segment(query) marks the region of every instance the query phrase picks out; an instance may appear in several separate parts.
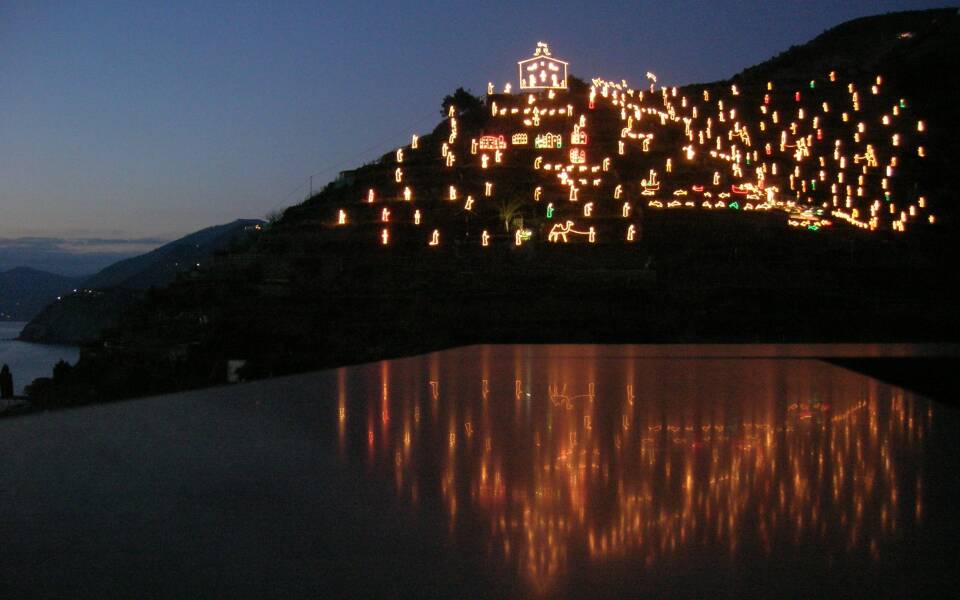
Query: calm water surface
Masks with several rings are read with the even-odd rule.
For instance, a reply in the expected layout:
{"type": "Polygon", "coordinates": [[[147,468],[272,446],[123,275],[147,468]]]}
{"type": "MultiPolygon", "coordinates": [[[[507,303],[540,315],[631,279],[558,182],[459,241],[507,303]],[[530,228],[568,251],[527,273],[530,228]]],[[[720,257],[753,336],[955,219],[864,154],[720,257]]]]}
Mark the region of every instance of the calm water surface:
{"type": "Polygon", "coordinates": [[[17,341],[15,339],[27,322],[8,322],[0,321],[0,365],[8,364],[14,377],[15,394],[23,394],[25,386],[30,384],[37,377],[51,377],[53,366],[61,359],[73,364],[79,359],[79,348],[71,346],[37,344],[17,341]]]}
{"type": "Polygon", "coordinates": [[[424,529],[424,543],[444,544],[455,554],[476,557],[483,590],[527,594],[705,594],[720,590],[782,595],[895,593],[954,585],[956,574],[939,570],[957,566],[957,520],[954,516],[957,414],[900,390],[815,360],[660,358],[601,346],[471,348],[338,371],[336,417],[338,450],[343,462],[392,492],[394,509],[424,529]]]}
{"type": "Polygon", "coordinates": [[[960,554],[958,412],[814,358],[823,348],[577,346],[482,346],[164,397],[35,415],[0,422],[0,539],[0,596],[135,597],[752,597],[930,597],[955,594],[960,554]]]}

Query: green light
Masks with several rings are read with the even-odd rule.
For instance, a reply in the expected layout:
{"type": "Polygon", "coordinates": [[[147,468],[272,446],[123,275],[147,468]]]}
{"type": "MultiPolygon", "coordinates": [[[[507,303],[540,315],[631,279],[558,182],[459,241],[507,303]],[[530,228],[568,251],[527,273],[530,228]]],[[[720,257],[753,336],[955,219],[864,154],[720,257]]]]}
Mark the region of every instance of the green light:
{"type": "Polygon", "coordinates": [[[735,201],[736,202],[731,202],[728,206],[729,208],[739,210],[740,208],[739,203],[735,201]]]}
{"type": "Polygon", "coordinates": [[[551,220],[554,212],[554,207],[552,206],[548,206],[546,212],[546,218],[551,220]]]}
{"type": "Polygon", "coordinates": [[[811,80],[809,84],[810,89],[814,89],[815,87],[815,81],[813,80],[811,80]]]}

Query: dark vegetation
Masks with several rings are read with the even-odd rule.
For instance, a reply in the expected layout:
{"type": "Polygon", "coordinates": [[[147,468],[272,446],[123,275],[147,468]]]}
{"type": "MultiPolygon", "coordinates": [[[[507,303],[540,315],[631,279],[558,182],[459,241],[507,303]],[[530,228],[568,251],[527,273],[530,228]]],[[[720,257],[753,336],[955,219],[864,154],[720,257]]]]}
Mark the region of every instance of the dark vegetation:
{"type": "MultiPolygon", "coordinates": [[[[53,378],[35,382],[27,391],[37,407],[54,407],[159,393],[224,383],[228,359],[244,359],[243,377],[255,378],[416,353],[456,345],[485,342],[800,342],[945,341],[958,339],[955,211],[945,207],[941,226],[922,228],[902,237],[880,232],[869,234],[839,226],[821,235],[785,227],[782,213],[755,214],[649,211],[644,214],[639,244],[510,245],[504,228],[489,228],[499,242],[482,251],[477,241],[483,222],[528,227],[542,241],[550,225],[522,199],[534,176],[528,168],[505,169],[498,182],[496,200],[469,214],[452,205],[441,217],[451,240],[441,248],[427,249],[412,236],[397,235],[390,247],[376,245],[377,222],[346,230],[330,227],[336,207],[358,202],[368,188],[387,184],[393,176],[392,154],[341,176],[305,202],[290,209],[241,247],[222,252],[166,287],[149,289],[101,339],[85,348],[77,366],[59,365],[53,378]]],[[[911,99],[941,136],[929,144],[940,168],[955,163],[958,106],[956,101],[957,15],[951,10],[891,15],[848,23],[737,76],[740,81],[821,77],[825,70],[851,71],[885,69],[889,84],[911,99]],[[917,84],[919,69],[928,69],[926,85],[917,84]]],[[[426,185],[444,170],[438,153],[447,131],[443,124],[419,140],[424,151],[412,154],[408,164],[418,203],[439,203],[439,187],[426,185]]],[[[477,136],[488,123],[486,103],[461,88],[443,100],[441,108],[458,107],[463,137],[477,136]]],[[[599,111],[592,117],[591,144],[617,139],[616,119],[599,111]]],[[[621,160],[612,169],[624,183],[641,179],[648,165],[621,160]]],[[[932,176],[938,197],[956,200],[954,171],[932,176]]],[[[477,173],[465,167],[454,170],[462,185],[477,185],[477,173]]],[[[569,93],[569,102],[585,102],[585,84],[575,81],[569,93]]]]}
{"type": "Polygon", "coordinates": [[[25,267],[19,267],[0,273],[0,321],[25,321],[32,318],[57,297],[70,292],[80,284],[81,279],[59,275],[25,267]]]}
{"type": "Polygon", "coordinates": [[[179,276],[189,274],[197,265],[207,262],[214,253],[232,249],[239,250],[251,241],[250,237],[264,222],[257,220],[238,220],[231,223],[207,228],[180,238],[143,255],[120,261],[87,278],[70,281],[73,289],[46,296],[48,304],[45,308],[39,307],[30,316],[30,321],[20,334],[20,339],[29,342],[79,344],[95,342],[106,329],[116,325],[121,314],[129,307],[143,300],[148,289],[165,287],[179,276]],[[54,296],[61,296],[52,302],[54,296]]]}

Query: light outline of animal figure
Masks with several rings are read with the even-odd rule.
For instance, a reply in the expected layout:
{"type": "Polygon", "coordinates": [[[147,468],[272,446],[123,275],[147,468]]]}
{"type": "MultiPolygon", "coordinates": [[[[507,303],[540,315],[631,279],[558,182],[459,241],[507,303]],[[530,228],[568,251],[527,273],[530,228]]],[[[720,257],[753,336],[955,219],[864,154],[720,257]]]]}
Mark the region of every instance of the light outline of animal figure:
{"type": "Polygon", "coordinates": [[[594,385],[591,383],[588,388],[588,393],[570,396],[567,391],[567,383],[562,386],[556,385],[548,385],[548,397],[555,406],[564,408],[568,410],[572,410],[574,406],[574,401],[579,400],[586,400],[592,403],[595,399],[594,385]]]}
{"type": "Polygon", "coordinates": [[[558,223],[554,224],[548,235],[548,241],[555,243],[562,238],[563,243],[569,243],[568,235],[572,234],[577,235],[588,236],[588,240],[592,243],[595,242],[596,236],[595,228],[591,226],[588,231],[581,231],[573,229],[575,223],[569,220],[562,224],[558,223]]]}

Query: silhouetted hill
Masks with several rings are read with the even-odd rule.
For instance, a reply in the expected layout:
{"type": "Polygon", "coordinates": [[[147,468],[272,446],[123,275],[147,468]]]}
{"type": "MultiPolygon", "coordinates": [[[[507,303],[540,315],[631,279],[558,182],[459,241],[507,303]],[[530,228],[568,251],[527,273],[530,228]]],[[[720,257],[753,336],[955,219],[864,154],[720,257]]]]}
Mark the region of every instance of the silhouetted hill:
{"type": "MultiPolygon", "coordinates": [[[[960,156],[960,79],[960,18],[957,7],[941,9],[899,12],[856,19],[830,29],[806,44],[795,46],[769,60],[744,70],[732,79],[738,83],[755,86],[771,80],[783,83],[801,84],[834,70],[845,81],[866,81],[877,75],[907,99],[910,112],[926,119],[928,144],[937,151],[930,154],[924,176],[929,188],[945,196],[955,198],[955,172],[960,156]]],[[[944,216],[956,227],[957,202],[946,203],[944,216]]]]}
{"type": "Polygon", "coordinates": [[[82,278],[72,278],[25,267],[18,267],[5,272],[0,272],[0,320],[17,321],[28,321],[39,313],[42,309],[59,296],[69,292],[78,286],[82,278]]]}
{"type": "Polygon", "coordinates": [[[744,69],[732,80],[764,82],[773,79],[782,82],[793,80],[804,81],[831,71],[836,71],[845,77],[870,76],[880,73],[889,76],[898,74],[889,70],[895,64],[912,64],[914,68],[921,67],[921,72],[957,58],[957,8],[945,8],[929,10],[897,12],[860,18],[848,21],[830,29],[805,44],[794,46],[766,61],[744,69]]]}
{"type": "Polygon", "coordinates": [[[178,273],[191,270],[199,263],[210,257],[212,253],[225,248],[235,242],[238,235],[246,230],[262,226],[264,221],[253,219],[239,219],[231,223],[205,228],[164,245],[148,253],[121,261],[107,267],[82,282],[85,289],[102,290],[112,288],[122,288],[130,290],[145,290],[151,287],[160,287],[171,283],[178,273]]]}
{"type": "Polygon", "coordinates": [[[180,274],[192,271],[216,254],[240,242],[252,232],[258,231],[265,222],[258,220],[238,220],[228,224],[206,228],[164,245],[144,255],[123,260],[82,281],[74,292],[62,296],[49,304],[26,325],[19,338],[31,342],[83,344],[95,340],[103,330],[115,324],[123,311],[142,297],[142,292],[151,288],[167,286],[180,274]]]}
{"type": "Polygon", "coordinates": [[[937,69],[956,61],[955,12],[925,11],[880,18],[884,27],[869,25],[862,35],[908,23],[915,32],[908,45],[884,41],[883,65],[897,65],[897,76],[877,72],[856,44],[838,43],[862,25],[842,25],[806,46],[728,81],[677,88],[594,79],[588,83],[569,77],[569,89],[468,97],[461,89],[443,101],[446,116],[432,131],[362,167],[345,172],[310,199],[289,209],[246,247],[217,255],[190,274],[132,304],[99,345],[86,349],[78,365],[31,392],[40,404],[75,403],[155,393],[225,382],[227,360],[245,360],[242,376],[253,378],[413,353],[453,345],[484,342],[737,342],[942,341],[960,338],[954,219],[957,209],[950,139],[959,105],[932,98],[956,84],[943,73],[918,87],[907,75],[927,68],[931,47],[941,54],[937,69]]]}

